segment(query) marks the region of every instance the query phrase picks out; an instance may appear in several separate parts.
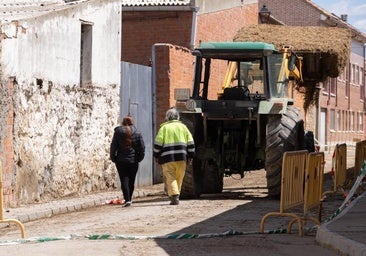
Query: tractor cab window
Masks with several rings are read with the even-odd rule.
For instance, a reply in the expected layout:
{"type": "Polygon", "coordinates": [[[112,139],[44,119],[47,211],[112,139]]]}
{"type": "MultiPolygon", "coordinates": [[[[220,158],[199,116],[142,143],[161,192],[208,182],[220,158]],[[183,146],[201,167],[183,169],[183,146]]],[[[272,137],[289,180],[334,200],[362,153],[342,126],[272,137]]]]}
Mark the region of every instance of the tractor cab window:
{"type": "Polygon", "coordinates": [[[251,94],[264,94],[264,82],[263,71],[260,60],[254,60],[256,61],[244,62],[240,62],[240,69],[241,85],[245,87],[249,90],[251,94]]]}
{"type": "Polygon", "coordinates": [[[284,98],[288,97],[288,81],[286,77],[286,68],[282,66],[283,58],[281,54],[275,54],[268,56],[268,73],[269,87],[270,97],[273,98],[284,98]]]}
{"type": "Polygon", "coordinates": [[[222,85],[222,91],[221,98],[231,100],[241,100],[260,99],[265,97],[264,80],[263,66],[261,65],[262,61],[261,59],[257,59],[257,60],[241,62],[237,62],[229,61],[228,64],[226,73],[225,78],[222,85]]]}

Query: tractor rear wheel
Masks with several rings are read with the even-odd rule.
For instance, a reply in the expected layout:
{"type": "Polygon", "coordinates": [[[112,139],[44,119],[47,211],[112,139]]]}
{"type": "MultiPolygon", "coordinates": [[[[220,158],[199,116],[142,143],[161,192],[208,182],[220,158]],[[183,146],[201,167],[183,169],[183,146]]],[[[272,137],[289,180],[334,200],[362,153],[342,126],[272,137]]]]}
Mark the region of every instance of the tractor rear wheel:
{"type": "Polygon", "coordinates": [[[289,151],[301,150],[305,148],[304,143],[304,124],[301,112],[299,109],[293,106],[289,106],[283,115],[270,115],[268,119],[266,134],[266,155],[265,164],[268,192],[268,196],[272,198],[279,198],[281,191],[282,160],[284,152],[289,151]]]}
{"type": "MultiPolygon", "coordinates": [[[[199,198],[202,189],[201,184],[200,178],[201,162],[197,157],[194,157],[192,164],[187,164],[186,170],[181,189],[180,198],[183,199],[192,199],[199,198]]],[[[202,140],[202,116],[195,114],[191,114],[181,113],[180,118],[183,123],[187,126],[191,133],[194,139],[196,148],[196,154],[197,156],[198,147],[202,140]]]]}
{"type": "Polygon", "coordinates": [[[201,191],[199,183],[197,177],[195,177],[194,168],[194,167],[197,163],[196,164],[197,159],[194,159],[192,164],[187,164],[186,170],[181,189],[180,198],[183,199],[195,199],[200,197],[201,191]]]}
{"type": "Polygon", "coordinates": [[[203,175],[204,179],[202,183],[203,183],[203,189],[202,193],[208,193],[206,194],[213,193],[221,193],[223,189],[223,173],[220,173],[215,161],[211,160],[204,160],[203,163],[201,170],[204,174],[203,175]]]}

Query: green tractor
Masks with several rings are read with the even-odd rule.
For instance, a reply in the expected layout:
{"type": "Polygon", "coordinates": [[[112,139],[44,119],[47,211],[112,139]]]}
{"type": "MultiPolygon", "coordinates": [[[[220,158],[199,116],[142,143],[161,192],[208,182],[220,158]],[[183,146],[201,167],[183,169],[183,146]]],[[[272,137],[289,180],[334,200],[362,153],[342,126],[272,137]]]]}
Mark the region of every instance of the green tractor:
{"type": "Polygon", "coordinates": [[[194,137],[196,148],[196,154],[192,164],[187,167],[186,174],[182,185],[181,198],[197,198],[202,194],[223,192],[223,177],[238,173],[243,179],[245,171],[265,169],[269,196],[278,198],[281,191],[282,156],[284,152],[305,149],[305,134],[303,117],[300,109],[294,106],[293,101],[289,96],[291,92],[291,85],[302,82],[302,58],[293,53],[289,47],[284,47],[283,51],[277,51],[272,44],[260,42],[210,42],[203,43],[192,52],[195,57],[195,72],[193,89],[176,89],[177,108],[180,112],[181,120],[188,126],[194,137]],[[226,65],[227,69],[224,80],[221,87],[221,91],[217,92],[218,85],[210,85],[210,77],[217,75],[217,65],[226,65]],[[208,98],[210,88],[215,88],[217,96],[214,100],[208,98]]]}

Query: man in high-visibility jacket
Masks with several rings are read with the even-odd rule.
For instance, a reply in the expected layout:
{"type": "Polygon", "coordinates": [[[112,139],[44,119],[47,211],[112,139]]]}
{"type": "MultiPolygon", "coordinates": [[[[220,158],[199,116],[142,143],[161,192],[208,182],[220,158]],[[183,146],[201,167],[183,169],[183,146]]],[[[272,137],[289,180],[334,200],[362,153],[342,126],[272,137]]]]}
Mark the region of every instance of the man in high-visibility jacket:
{"type": "Polygon", "coordinates": [[[161,163],[165,183],[168,195],[171,201],[171,205],[179,205],[179,197],[187,163],[190,165],[195,152],[195,147],[192,135],[186,125],[179,121],[179,113],[175,108],[171,108],[166,113],[165,122],[161,125],[157,135],[156,136],[154,144],[154,150],[153,155],[159,165],[161,163]]]}

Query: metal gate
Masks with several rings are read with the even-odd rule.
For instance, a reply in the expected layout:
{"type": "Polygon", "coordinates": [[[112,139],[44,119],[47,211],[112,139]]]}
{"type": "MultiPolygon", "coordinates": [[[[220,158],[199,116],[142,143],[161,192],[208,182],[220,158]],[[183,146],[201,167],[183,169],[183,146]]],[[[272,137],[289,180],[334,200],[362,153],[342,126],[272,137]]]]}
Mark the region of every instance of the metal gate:
{"type": "Polygon", "coordinates": [[[145,144],[146,150],[144,159],[140,164],[139,170],[136,179],[135,185],[138,186],[153,185],[153,161],[152,157],[153,139],[152,96],[151,67],[144,66],[121,61],[121,76],[120,99],[120,117],[130,114],[134,118],[137,129],[141,131],[145,144]]]}

